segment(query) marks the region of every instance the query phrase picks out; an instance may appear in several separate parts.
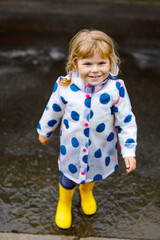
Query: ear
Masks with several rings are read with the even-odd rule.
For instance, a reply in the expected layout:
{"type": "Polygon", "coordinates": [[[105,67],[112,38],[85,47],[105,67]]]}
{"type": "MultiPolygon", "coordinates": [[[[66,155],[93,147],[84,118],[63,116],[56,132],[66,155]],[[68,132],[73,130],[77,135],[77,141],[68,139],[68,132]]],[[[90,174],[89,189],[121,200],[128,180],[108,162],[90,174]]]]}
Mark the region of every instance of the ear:
{"type": "Polygon", "coordinates": [[[75,69],[78,73],[78,66],[77,61],[73,61],[75,62],[73,64],[75,69]]]}

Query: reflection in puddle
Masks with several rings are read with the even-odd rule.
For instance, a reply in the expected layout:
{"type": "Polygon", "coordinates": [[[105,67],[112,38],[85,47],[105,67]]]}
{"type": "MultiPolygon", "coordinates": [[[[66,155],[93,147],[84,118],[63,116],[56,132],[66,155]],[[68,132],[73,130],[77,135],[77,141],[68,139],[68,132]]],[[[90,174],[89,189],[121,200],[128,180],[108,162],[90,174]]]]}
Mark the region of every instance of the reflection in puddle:
{"type": "Polygon", "coordinates": [[[149,69],[153,68],[155,69],[159,69],[160,63],[160,49],[154,48],[145,48],[141,47],[137,48],[136,46],[134,47],[126,47],[123,49],[134,57],[137,63],[140,68],[145,69],[149,68],[149,69]]]}

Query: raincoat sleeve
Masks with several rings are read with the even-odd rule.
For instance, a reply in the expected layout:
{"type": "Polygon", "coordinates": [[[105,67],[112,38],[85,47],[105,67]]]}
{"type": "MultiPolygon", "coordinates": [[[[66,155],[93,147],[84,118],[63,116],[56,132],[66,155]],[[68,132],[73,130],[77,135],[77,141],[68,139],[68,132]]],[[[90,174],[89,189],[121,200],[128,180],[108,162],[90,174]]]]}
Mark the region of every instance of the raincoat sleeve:
{"type": "Polygon", "coordinates": [[[53,90],[53,91],[50,98],[48,102],[41,118],[37,126],[37,130],[38,134],[43,136],[46,138],[50,138],[54,132],[64,113],[65,106],[64,102],[65,103],[64,99],[61,95],[60,97],[60,89],[61,87],[58,82],[59,81],[58,79],[54,85],[53,90]]]}
{"type": "Polygon", "coordinates": [[[118,132],[118,136],[120,144],[121,153],[123,157],[123,158],[132,156],[134,157],[136,152],[137,146],[137,126],[135,117],[132,111],[132,109],[129,97],[125,86],[123,80],[120,80],[118,85],[117,83],[118,89],[118,98],[116,102],[113,106],[112,109],[115,115],[115,126],[118,132]]]}

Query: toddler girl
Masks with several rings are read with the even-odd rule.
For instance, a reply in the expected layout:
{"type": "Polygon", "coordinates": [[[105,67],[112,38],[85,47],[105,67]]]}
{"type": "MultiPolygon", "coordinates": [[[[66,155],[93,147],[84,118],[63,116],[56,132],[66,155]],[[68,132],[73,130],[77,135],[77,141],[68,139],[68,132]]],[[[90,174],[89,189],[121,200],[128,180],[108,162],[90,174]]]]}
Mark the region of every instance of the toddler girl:
{"type": "Polygon", "coordinates": [[[97,209],[97,205],[92,192],[95,182],[99,180],[104,179],[118,168],[117,149],[117,135],[119,139],[121,152],[125,162],[127,174],[136,168],[135,152],[136,148],[137,128],[134,114],[132,113],[130,101],[123,80],[114,77],[118,74],[118,69],[119,59],[115,52],[115,48],[113,42],[110,37],[101,31],[93,30],[81,30],[71,40],[66,68],[68,75],[64,77],[59,77],[54,86],[52,94],[40,121],[37,127],[40,142],[44,145],[48,144],[49,140],[58,124],[61,120],[60,139],[60,153],[58,161],[59,170],[62,174],[59,185],[59,200],[56,213],[55,220],[57,226],[63,229],[67,229],[71,226],[72,220],[71,207],[72,209],[72,199],[76,185],[79,184],[79,188],[81,200],[81,208],[86,215],[91,215],[95,213],[97,209]]]}

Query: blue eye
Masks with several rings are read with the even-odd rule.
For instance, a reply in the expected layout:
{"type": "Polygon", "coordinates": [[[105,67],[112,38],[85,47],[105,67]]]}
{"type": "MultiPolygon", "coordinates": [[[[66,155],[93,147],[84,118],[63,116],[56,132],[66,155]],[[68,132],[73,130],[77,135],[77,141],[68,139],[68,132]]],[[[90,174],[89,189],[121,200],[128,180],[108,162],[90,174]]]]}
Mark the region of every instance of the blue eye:
{"type": "Polygon", "coordinates": [[[84,65],[88,66],[92,64],[89,63],[85,63],[84,65]]]}

